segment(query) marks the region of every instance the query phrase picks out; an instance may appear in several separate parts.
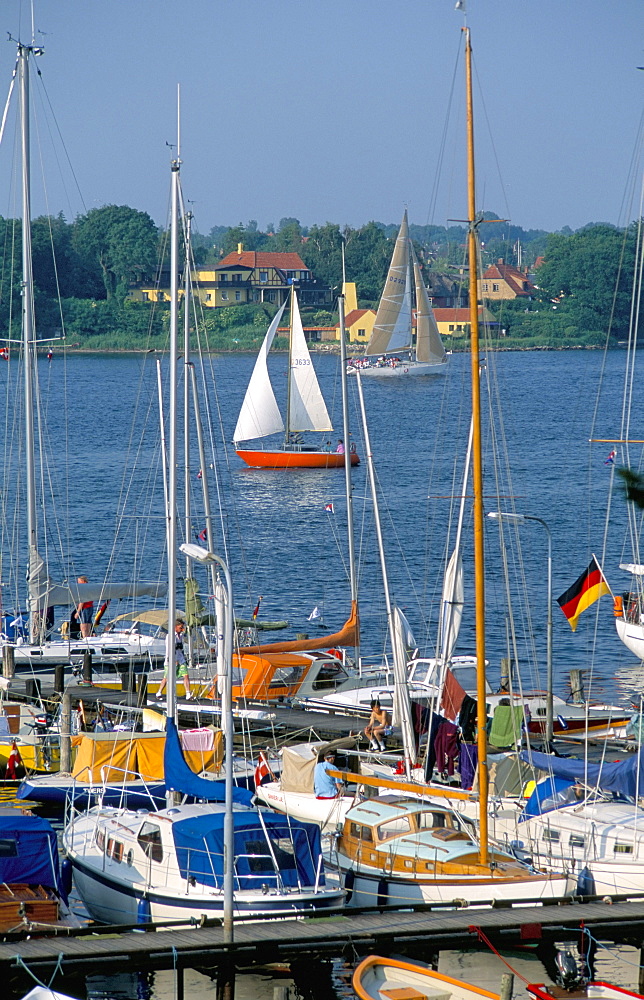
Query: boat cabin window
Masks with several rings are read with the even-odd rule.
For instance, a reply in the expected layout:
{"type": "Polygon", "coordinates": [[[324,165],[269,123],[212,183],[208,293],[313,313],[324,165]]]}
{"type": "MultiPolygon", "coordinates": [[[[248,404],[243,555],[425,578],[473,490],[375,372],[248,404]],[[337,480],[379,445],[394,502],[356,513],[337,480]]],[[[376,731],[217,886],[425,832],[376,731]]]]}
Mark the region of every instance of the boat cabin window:
{"type": "Polygon", "coordinates": [[[121,862],[123,857],[123,849],[124,851],[123,843],[117,841],[112,838],[108,838],[107,855],[117,862],[121,862]]]}
{"type": "Polygon", "coordinates": [[[351,822],[350,825],[350,835],[361,840],[371,842],[373,841],[373,833],[370,827],[351,822]]]}
{"type": "Polygon", "coordinates": [[[585,848],[585,836],[578,834],[570,834],[569,843],[571,848],[585,848]]]}
{"type": "Polygon", "coordinates": [[[0,858],[18,857],[18,848],[17,841],[12,838],[0,838],[0,858]]]}
{"type": "Polygon", "coordinates": [[[104,830],[99,828],[96,832],[96,842],[98,847],[100,851],[105,851],[105,834],[104,830]]]}
{"type": "Polygon", "coordinates": [[[299,685],[309,665],[307,664],[301,666],[285,667],[277,668],[269,684],[269,689],[287,687],[293,685],[299,685]]]}
{"type": "Polygon", "coordinates": [[[419,830],[440,828],[459,829],[458,824],[454,821],[454,817],[450,814],[440,811],[430,811],[417,814],[417,822],[419,830]]]}
{"type": "Polygon", "coordinates": [[[622,843],[616,842],[613,849],[615,854],[633,854],[633,845],[626,843],[622,843]]]}
{"type": "MultiPolygon", "coordinates": [[[[244,841],[245,852],[250,872],[255,875],[275,874],[275,866],[269,849],[265,839],[244,841]]],[[[288,869],[294,869],[296,865],[293,846],[289,838],[277,838],[272,841],[272,849],[277,867],[281,871],[288,869]]]]}
{"type": "Polygon", "coordinates": [[[138,843],[142,848],[145,854],[152,860],[159,863],[163,860],[163,851],[160,827],[146,821],[142,826],[137,838],[138,843]]]}
{"type": "Polygon", "coordinates": [[[560,838],[560,831],[548,827],[543,830],[543,840],[551,842],[559,842],[560,838]]]}
{"type": "Polygon", "coordinates": [[[400,816],[383,823],[377,829],[377,834],[378,840],[382,841],[391,837],[411,832],[411,825],[409,816],[400,816]]]}
{"type": "Polygon", "coordinates": [[[313,690],[317,690],[332,689],[341,684],[348,679],[348,674],[342,665],[337,661],[322,665],[320,670],[312,685],[313,690]]]}

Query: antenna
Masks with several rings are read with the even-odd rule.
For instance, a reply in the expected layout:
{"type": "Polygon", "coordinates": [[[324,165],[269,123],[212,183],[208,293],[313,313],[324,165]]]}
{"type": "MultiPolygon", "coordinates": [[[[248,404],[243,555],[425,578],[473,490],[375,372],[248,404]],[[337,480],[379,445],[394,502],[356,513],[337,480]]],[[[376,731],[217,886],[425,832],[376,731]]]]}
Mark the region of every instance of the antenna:
{"type": "Polygon", "coordinates": [[[181,142],[180,126],[181,112],[181,101],[180,84],[177,84],[177,156],[179,159],[181,152],[181,148],[180,150],[181,142]]]}

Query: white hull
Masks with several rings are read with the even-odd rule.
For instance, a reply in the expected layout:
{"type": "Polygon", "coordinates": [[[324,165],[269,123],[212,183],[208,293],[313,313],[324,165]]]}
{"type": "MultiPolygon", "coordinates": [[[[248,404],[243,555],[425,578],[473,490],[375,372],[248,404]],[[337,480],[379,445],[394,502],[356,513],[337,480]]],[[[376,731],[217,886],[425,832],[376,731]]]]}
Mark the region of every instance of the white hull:
{"type": "Polygon", "coordinates": [[[640,625],[626,621],[622,618],[616,618],[615,622],[617,633],[623,644],[641,660],[644,660],[644,625],[640,625]]]}
{"type": "MultiPolygon", "coordinates": [[[[447,361],[439,363],[426,363],[414,361],[399,362],[395,367],[387,365],[372,365],[359,369],[362,377],[395,378],[402,378],[418,376],[441,375],[447,370],[447,361]]],[[[347,369],[347,374],[355,374],[357,369],[350,365],[347,369]]]]}
{"type": "Polygon", "coordinates": [[[353,796],[344,796],[330,800],[318,799],[313,793],[301,792],[283,791],[277,782],[271,782],[259,787],[256,792],[258,800],[275,811],[303,822],[315,823],[320,827],[323,834],[335,833],[343,824],[346,813],[355,801],[353,796]]]}
{"type": "Polygon", "coordinates": [[[59,639],[35,645],[26,642],[13,644],[15,665],[17,670],[25,669],[38,670],[60,664],[82,663],[85,653],[91,653],[93,666],[136,662],[148,665],[162,663],[165,653],[165,643],[163,639],[124,633],[113,633],[70,641],[59,639]]]}

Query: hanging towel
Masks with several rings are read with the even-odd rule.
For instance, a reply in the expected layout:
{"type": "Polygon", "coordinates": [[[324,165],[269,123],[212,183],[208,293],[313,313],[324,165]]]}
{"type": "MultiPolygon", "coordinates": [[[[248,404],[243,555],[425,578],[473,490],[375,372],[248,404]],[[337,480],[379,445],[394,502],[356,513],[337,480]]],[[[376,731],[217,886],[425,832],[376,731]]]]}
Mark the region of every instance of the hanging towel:
{"type": "Polygon", "coordinates": [[[523,705],[515,706],[500,704],[495,708],[488,737],[488,742],[498,749],[515,747],[520,740],[524,715],[523,705]]]}
{"type": "Polygon", "coordinates": [[[448,776],[453,776],[459,757],[459,752],[458,729],[454,724],[444,719],[437,731],[434,743],[436,758],[436,767],[439,772],[443,774],[447,773],[448,776]]]}
{"type": "Polygon", "coordinates": [[[186,730],[180,731],[181,744],[183,749],[187,751],[198,751],[207,752],[214,749],[214,730],[208,727],[198,729],[186,730]]]}
{"type": "Polygon", "coordinates": [[[478,746],[474,743],[468,743],[462,742],[460,749],[460,760],[459,769],[461,777],[461,787],[464,789],[471,789],[475,776],[478,763],[478,746]]]}
{"type": "Polygon", "coordinates": [[[457,679],[451,670],[448,667],[445,672],[445,676],[441,696],[441,708],[447,718],[453,721],[457,718],[466,693],[457,679]]]}
{"type": "Polygon", "coordinates": [[[427,755],[425,765],[425,781],[431,781],[436,759],[435,739],[439,728],[444,721],[444,718],[436,713],[431,713],[431,718],[427,743],[427,755]]]}

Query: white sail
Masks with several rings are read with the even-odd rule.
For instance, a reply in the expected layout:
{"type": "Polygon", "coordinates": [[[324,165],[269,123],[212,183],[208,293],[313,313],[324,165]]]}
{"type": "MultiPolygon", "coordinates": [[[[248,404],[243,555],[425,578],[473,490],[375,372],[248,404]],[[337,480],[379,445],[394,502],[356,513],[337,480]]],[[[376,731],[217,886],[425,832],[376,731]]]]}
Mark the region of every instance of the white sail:
{"type": "Polygon", "coordinates": [[[451,658],[459,633],[463,611],[464,598],[463,566],[459,549],[454,549],[445,573],[441,606],[440,636],[438,654],[443,663],[447,663],[451,658]]]}
{"type": "Polygon", "coordinates": [[[83,583],[71,582],[64,584],[58,584],[49,577],[43,558],[32,545],[29,555],[29,569],[28,580],[30,613],[43,612],[45,608],[60,605],[71,606],[87,601],[97,602],[140,596],[163,597],[167,591],[167,585],[160,583],[83,583]]]}
{"type": "Polygon", "coordinates": [[[367,356],[381,355],[389,351],[398,351],[411,348],[412,330],[412,310],[410,268],[410,243],[408,229],[407,212],[405,211],[396,242],[385,284],[374,323],[373,332],[366,351],[367,356]]]}
{"type": "Polygon", "coordinates": [[[417,315],[416,319],[416,348],[415,353],[417,362],[438,363],[445,361],[446,353],[440,335],[415,253],[412,248],[414,272],[417,315]]]}
{"type": "Polygon", "coordinates": [[[393,724],[400,727],[405,754],[409,760],[414,760],[416,756],[415,741],[407,676],[407,654],[406,641],[409,625],[405,617],[396,605],[393,609],[393,647],[394,679],[395,677],[393,724]]]}
{"type": "Polygon", "coordinates": [[[333,429],[313,366],[303,330],[296,293],[293,288],[291,345],[289,377],[290,381],[290,405],[288,425],[290,431],[332,431],[333,429]]]}
{"type": "Polygon", "coordinates": [[[284,430],[284,425],[268,374],[267,357],[285,308],[285,302],[278,311],[269,327],[255,364],[242,406],[233,437],[235,442],[264,437],[284,430]]]}

